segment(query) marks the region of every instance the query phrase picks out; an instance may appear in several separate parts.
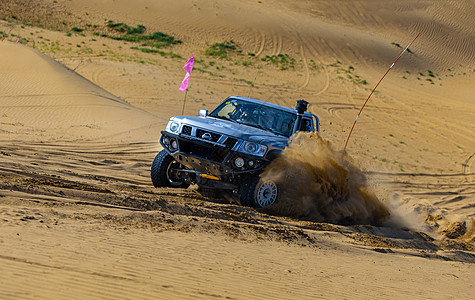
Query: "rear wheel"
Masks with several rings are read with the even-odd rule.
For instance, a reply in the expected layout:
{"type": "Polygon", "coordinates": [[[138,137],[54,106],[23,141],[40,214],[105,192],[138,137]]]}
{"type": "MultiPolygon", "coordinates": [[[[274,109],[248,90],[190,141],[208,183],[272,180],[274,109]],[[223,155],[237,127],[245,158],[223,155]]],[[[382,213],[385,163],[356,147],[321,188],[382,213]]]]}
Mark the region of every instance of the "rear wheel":
{"type": "Polygon", "coordinates": [[[156,156],[152,164],[151,169],[151,179],[154,187],[163,187],[182,188],[186,188],[190,185],[185,182],[181,175],[180,171],[176,171],[182,167],[175,159],[164,150],[161,150],[156,156]]]}
{"type": "Polygon", "coordinates": [[[280,195],[280,191],[278,185],[273,181],[263,181],[260,177],[256,175],[244,179],[241,184],[239,197],[240,199],[241,205],[246,206],[256,207],[260,208],[269,206],[275,204],[279,199],[280,195]]]}

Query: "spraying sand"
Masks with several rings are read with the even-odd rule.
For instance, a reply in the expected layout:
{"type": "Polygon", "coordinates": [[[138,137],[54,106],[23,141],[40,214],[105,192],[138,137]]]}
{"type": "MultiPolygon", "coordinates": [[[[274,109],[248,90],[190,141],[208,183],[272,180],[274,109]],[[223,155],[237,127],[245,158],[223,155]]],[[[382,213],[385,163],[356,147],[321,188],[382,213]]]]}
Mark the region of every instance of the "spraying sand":
{"type": "Polygon", "coordinates": [[[474,242],[474,228],[472,220],[455,215],[448,215],[444,211],[426,203],[414,203],[413,199],[401,199],[398,194],[390,191],[386,185],[374,185],[355,164],[352,159],[346,152],[334,150],[329,141],[322,138],[316,133],[301,132],[292,137],[290,145],[284,149],[282,156],[271,163],[261,176],[264,181],[273,180],[279,185],[282,195],[277,204],[267,209],[270,213],[321,222],[327,222],[346,225],[353,224],[371,224],[424,232],[442,239],[446,237],[464,242],[474,242]]]}
{"type": "Polygon", "coordinates": [[[292,138],[290,145],[283,151],[283,155],[277,159],[266,169],[262,175],[263,180],[273,180],[280,186],[282,193],[282,198],[271,210],[278,214],[304,218],[317,221],[344,224],[379,224],[389,216],[389,212],[383,203],[368,189],[365,175],[352,163],[351,159],[346,153],[335,151],[327,140],[323,139],[316,134],[300,132],[292,138]]]}

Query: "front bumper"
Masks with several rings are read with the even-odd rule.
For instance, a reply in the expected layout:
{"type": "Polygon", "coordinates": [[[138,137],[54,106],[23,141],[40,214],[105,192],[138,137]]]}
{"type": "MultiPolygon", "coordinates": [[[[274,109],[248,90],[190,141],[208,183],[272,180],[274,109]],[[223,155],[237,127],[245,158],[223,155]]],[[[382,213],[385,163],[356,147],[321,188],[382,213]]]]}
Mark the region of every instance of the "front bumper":
{"type": "Polygon", "coordinates": [[[194,170],[203,174],[210,174],[221,178],[227,176],[258,172],[270,163],[269,161],[258,158],[232,150],[237,142],[233,143],[208,141],[189,135],[183,134],[172,134],[163,130],[160,140],[161,144],[167,152],[175,158],[175,160],[189,169],[194,170]],[[242,158],[244,162],[243,166],[238,167],[235,162],[237,158],[242,158]]]}

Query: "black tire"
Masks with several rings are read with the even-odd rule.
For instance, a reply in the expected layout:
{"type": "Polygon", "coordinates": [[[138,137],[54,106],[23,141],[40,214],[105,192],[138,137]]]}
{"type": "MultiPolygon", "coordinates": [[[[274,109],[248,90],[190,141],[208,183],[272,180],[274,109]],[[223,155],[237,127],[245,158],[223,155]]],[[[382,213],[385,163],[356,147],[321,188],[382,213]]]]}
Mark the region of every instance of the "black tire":
{"type": "Polygon", "coordinates": [[[161,150],[156,156],[152,164],[151,169],[151,179],[154,187],[162,187],[183,188],[187,188],[189,185],[175,172],[172,170],[180,167],[180,164],[174,160],[175,159],[164,150],[161,150]]]}
{"type": "Polygon", "coordinates": [[[263,182],[258,175],[254,175],[243,179],[241,183],[240,189],[239,198],[241,205],[245,206],[256,207],[260,208],[270,206],[274,204],[279,200],[280,194],[280,190],[278,186],[275,182],[269,181],[263,182]]]}

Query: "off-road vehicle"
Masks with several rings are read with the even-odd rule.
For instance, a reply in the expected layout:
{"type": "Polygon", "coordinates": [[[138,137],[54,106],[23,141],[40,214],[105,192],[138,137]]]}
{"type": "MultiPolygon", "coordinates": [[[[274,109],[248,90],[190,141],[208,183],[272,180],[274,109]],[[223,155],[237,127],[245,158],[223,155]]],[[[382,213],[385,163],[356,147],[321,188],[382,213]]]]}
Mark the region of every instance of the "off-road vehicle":
{"type": "Polygon", "coordinates": [[[313,114],[306,112],[308,102],[298,99],[296,110],[254,99],[237,96],[233,96],[226,99],[210,113],[203,109],[199,111],[199,116],[176,116],[171,118],[161,136],[160,142],[164,149],[157,154],[151,166],[151,180],[155,187],[185,188],[192,184],[196,184],[204,191],[227,190],[237,197],[243,206],[263,207],[274,204],[279,199],[280,193],[278,185],[271,181],[263,181],[259,175],[268,164],[279,155],[288,144],[291,136],[298,131],[319,131],[319,118],[313,114]]]}

